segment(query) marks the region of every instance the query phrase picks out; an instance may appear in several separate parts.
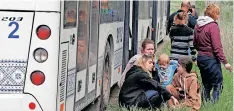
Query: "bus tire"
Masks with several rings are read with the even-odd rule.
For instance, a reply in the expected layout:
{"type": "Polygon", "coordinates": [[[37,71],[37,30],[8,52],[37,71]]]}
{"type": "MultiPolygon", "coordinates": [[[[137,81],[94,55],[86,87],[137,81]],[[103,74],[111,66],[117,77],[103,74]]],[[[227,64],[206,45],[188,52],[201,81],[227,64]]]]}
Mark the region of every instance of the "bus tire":
{"type": "Polygon", "coordinates": [[[110,59],[111,55],[110,45],[107,41],[106,45],[104,57],[103,72],[102,81],[101,96],[100,107],[101,111],[104,111],[106,108],[109,102],[110,97],[110,93],[111,79],[111,62],[110,64],[111,57],[110,59]]]}

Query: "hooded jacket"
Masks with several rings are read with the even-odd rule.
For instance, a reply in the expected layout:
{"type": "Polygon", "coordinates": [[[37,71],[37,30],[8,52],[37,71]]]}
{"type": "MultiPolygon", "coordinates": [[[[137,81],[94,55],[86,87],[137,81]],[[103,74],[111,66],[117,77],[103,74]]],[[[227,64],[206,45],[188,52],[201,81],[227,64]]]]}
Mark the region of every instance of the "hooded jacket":
{"type": "Polygon", "coordinates": [[[119,97],[119,101],[121,105],[130,106],[134,106],[143,101],[146,101],[147,103],[147,98],[145,94],[145,92],[149,90],[153,90],[158,91],[159,95],[162,95],[164,100],[169,100],[172,95],[165,89],[156,81],[154,79],[150,78],[149,74],[142,69],[141,67],[134,65],[126,74],[125,80],[120,90],[119,97]]]}
{"type": "MultiPolygon", "coordinates": [[[[134,66],[132,65],[137,65],[137,61],[141,56],[141,54],[136,54],[138,55],[133,56],[129,61],[124,70],[121,76],[121,78],[118,82],[117,85],[118,83],[119,88],[121,88],[123,84],[123,83],[125,80],[126,73],[134,66]]],[[[156,70],[152,72],[153,79],[159,82],[160,80],[159,76],[158,75],[158,71],[156,70]]]]}
{"type": "Polygon", "coordinates": [[[221,42],[220,34],[220,30],[217,22],[216,22],[211,18],[208,16],[200,16],[197,21],[197,25],[195,26],[194,33],[194,37],[193,44],[197,51],[198,51],[198,55],[204,55],[210,57],[214,57],[218,59],[218,60],[224,64],[228,63],[227,62],[227,60],[225,56],[224,57],[223,48],[221,42]]]}
{"type": "Polygon", "coordinates": [[[172,85],[176,88],[182,88],[184,92],[185,97],[184,98],[184,102],[183,104],[185,105],[193,108],[193,110],[199,110],[201,105],[200,87],[200,85],[198,83],[197,79],[197,75],[196,73],[192,73],[184,75],[183,75],[176,73],[173,80],[172,85]]]}

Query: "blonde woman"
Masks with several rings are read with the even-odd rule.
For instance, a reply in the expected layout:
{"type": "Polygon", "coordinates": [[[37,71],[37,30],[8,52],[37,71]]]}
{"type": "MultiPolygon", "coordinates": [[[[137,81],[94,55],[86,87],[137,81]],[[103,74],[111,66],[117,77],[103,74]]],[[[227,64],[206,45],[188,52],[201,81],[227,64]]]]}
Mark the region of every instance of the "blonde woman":
{"type": "Polygon", "coordinates": [[[220,9],[217,5],[213,4],[211,4],[206,8],[205,12],[205,16],[198,17],[197,24],[195,27],[194,34],[194,39],[193,43],[198,52],[197,63],[200,70],[203,85],[205,89],[205,100],[210,100],[210,93],[213,88],[213,102],[216,102],[221,94],[223,78],[222,73],[221,66],[221,62],[225,67],[226,69],[232,71],[232,67],[228,62],[223,52],[223,49],[220,36],[220,30],[217,22],[215,22],[219,19],[220,13],[220,9]]]}
{"type": "Polygon", "coordinates": [[[172,99],[175,104],[179,104],[176,98],[174,97],[156,81],[152,78],[151,70],[152,71],[154,67],[154,60],[153,56],[149,55],[141,55],[143,56],[139,57],[137,65],[134,65],[126,74],[125,80],[121,88],[119,96],[119,102],[121,106],[124,106],[128,108],[131,107],[152,108],[156,107],[160,107],[160,106],[163,101],[165,102],[170,99],[172,99]]]}

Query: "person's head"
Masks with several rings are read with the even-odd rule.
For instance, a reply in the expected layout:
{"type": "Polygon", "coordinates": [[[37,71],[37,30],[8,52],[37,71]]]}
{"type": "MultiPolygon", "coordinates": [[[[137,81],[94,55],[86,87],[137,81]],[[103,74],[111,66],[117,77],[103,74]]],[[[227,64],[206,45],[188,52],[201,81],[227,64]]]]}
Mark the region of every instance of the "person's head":
{"type": "Polygon", "coordinates": [[[101,9],[108,9],[108,0],[101,0],[101,9]]]}
{"type": "Polygon", "coordinates": [[[193,12],[195,12],[195,8],[196,10],[195,5],[191,5],[190,9],[188,10],[192,13],[193,12]]]}
{"type": "Polygon", "coordinates": [[[178,72],[180,74],[186,73],[190,73],[192,68],[193,64],[192,60],[190,56],[181,56],[178,61],[177,73],[178,72]]]}
{"type": "Polygon", "coordinates": [[[179,12],[175,15],[174,19],[174,23],[177,25],[182,25],[187,24],[188,20],[188,16],[186,12],[182,11],[184,12],[179,12]]]}
{"type": "Polygon", "coordinates": [[[86,19],[86,12],[82,10],[80,11],[79,12],[79,20],[81,21],[85,21],[86,19]]]}
{"type": "Polygon", "coordinates": [[[149,54],[154,55],[155,51],[154,41],[153,41],[149,39],[145,39],[142,43],[141,49],[141,53],[144,54],[149,54]]]}
{"type": "Polygon", "coordinates": [[[170,61],[170,59],[168,55],[166,54],[161,54],[160,56],[159,54],[158,61],[159,68],[167,69],[169,65],[170,61]]]}
{"type": "Polygon", "coordinates": [[[138,60],[138,61],[137,65],[143,69],[143,70],[147,72],[152,71],[152,70],[154,67],[154,57],[151,55],[143,54],[138,60]]]}
{"type": "Polygon", "coordinates": [[[187,0],[183,0],[181,4],[181,10],[185,11],[187,13],[190,7],[190,2],[187,0]]]}
{"type": "Polygon", "coordinates": [[[206,15],[204,16],[209,16],[210,17],[215,21],[219,19],[220,12],[220,8],[216,5],[215,4],[212,4],[208,5],[206,9],[204,14],[206,15]]]}
{"type": "Polygon", "coordinates": [[[86,53],[86,41],[84,37],[78,37],[78,51],[81,53],[86,53]]]}

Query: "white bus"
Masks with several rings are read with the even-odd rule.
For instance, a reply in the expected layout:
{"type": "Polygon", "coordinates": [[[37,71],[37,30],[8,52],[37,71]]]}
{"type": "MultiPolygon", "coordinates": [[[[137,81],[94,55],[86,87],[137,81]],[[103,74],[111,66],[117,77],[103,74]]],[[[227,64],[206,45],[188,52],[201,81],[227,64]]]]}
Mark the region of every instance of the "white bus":
{"type": "Polygon", "coordinates": [[[168,17],[170,13],[170,1],[130,1],[130,24],[129,22],[130,32],[129,48],[131,55],[131,56],[136,54],[140,52],[141,44],[144,39],[147,38],[154,40],[155,44],[156,45],[162,41],[166,36],[166,29],[168,17]]]}
{"type": "MultiPolygon", "coordinates": [[[[1,103],[0,111],[77,111],[81,110],[98,98],[102,111],[109,101],[110,89],[120,78],[122,72],[122,68],[128,58],[128,54],[123,52],[128,52],[128,48],[124,49],[123,47],[128,46],[128,43],[124,44],[124,40],[129,40],[129,33],[125,31],[129,28],[129,20],[125,20],[127,12],[130,12],[130,2],[120,1],[54,1],[32,0],[17,1],[9,0],[2,0],[0,3],[0,28],[1,32],[0,45],[0,105],[1,103]]],[[[145,25],[139,20],[140,27],[144,28],[141,33],[150,37],[151,29],[150,25],[145,25]]],[[[137,40],[144,40],[142,38],[137,40]]],[[[138,47],[136,45],[132,47],[138,47]]]]}
{"type": "Polygon", "coordinates": [[[156,32],[157,38],[156,43],[160,43],[166,36],[166,30],[168,19],[170,12],[170,8],[168,4],[171,2],[169,1],[159,1],[157,4],[157,23],[156,27],[157,25],[156,30],[157,28],[156,32]]]}

